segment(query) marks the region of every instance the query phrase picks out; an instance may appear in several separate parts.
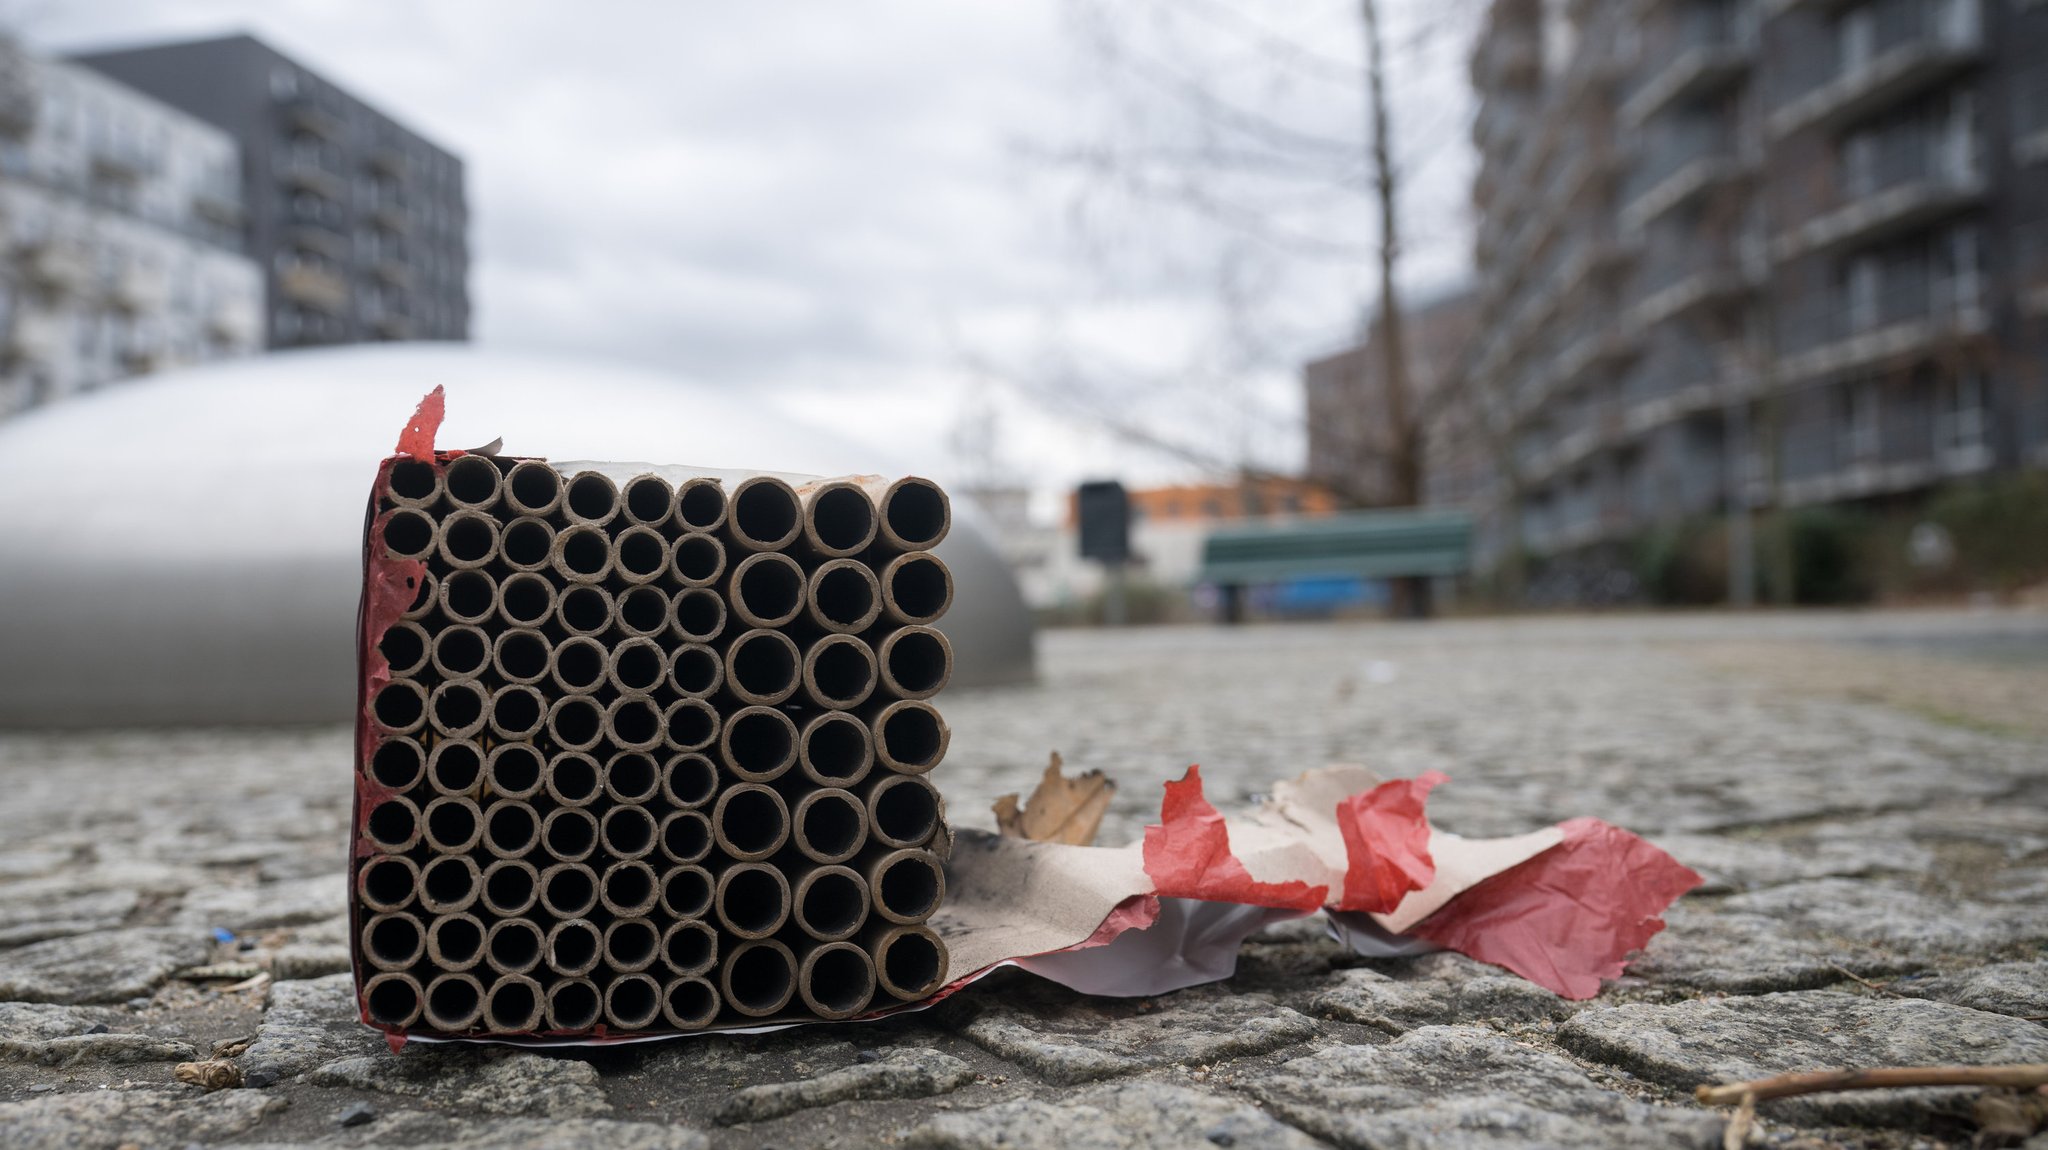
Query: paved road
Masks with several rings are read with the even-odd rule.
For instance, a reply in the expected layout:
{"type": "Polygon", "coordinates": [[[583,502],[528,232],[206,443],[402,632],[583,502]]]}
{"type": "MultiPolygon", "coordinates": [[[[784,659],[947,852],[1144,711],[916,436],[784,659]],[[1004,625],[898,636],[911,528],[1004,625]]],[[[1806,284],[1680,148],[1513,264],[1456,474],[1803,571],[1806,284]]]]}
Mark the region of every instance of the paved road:
{"type": "MultiPolygon", "coordinates": [[[[416,1045],[393,1057],[349,1007],[341,867],[348,747],[340,730],[0,736],[0,1141],[11,1146],[865,1146],[880,1143],[938,1147],[1719,1145],[1721,1119],[1688,1101],[1695,1082],[1826,1065],[2048,1059],[2048,749],[2035,708],[2038,662],[1967,657],[2048,634],[2039,615],[1568,619],[1046,635],[1039,686],[945,695],[956,737],[939,778],[957,823],[984,826],[995,795],[1031,785],[1050,749],[1122,781],[1103,841],[1135,837],[1157,804],[1159,782],[1198,760],[1219,806],[1251,802],[1274,779],[1331,761],[1363,762],[1389,775],[1441,768],[1454,779],[1431,800],[1440,826],[1488,835],[1590,813],[1646,833],[1709,876],[1623,982],[1578,1005],[1456,956],[1364,963],[1337,950],[1311,922],[1287,924],[1245,945],[1233,980],[1148,1001],[1089,1000],[1020,975],[999,976],[926,1013],[858,1027],[815,1027],[761,1039],[704,1038],[591,1056],[416,1045]],[[172,1082],[173,1065],[229,1050],[249,1085],[212,1093],[172,1082]],[[223,961],[268,978],[195,980],[177,972],[223,961]],[[214,944],[215,926],[250,942],[214,944]]],[[[1952,1092],[1884,1092],[1766,1104],[1761,1128],[1783,1144],[1916,1145],[1968,1134],[1968,1100],[1952,1092]]]]}

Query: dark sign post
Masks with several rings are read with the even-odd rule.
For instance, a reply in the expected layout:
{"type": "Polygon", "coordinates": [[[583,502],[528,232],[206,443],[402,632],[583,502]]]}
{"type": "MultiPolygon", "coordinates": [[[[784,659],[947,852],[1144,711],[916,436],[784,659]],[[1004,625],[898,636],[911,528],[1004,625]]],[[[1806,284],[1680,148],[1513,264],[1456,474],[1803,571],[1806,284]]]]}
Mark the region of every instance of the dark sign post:
{"type": "Polygon", "coordinates": [[[1083,482],[1077,490],[1077,503],[1080,556],[1103,563],[1108,578],[1105,602],[1105,622],[1113,627],[1125,622],[1124,583],[1125,567],[1130,557],[1129,537],[1130,507],[1127,491],[1117,480],[1083,482]]]}

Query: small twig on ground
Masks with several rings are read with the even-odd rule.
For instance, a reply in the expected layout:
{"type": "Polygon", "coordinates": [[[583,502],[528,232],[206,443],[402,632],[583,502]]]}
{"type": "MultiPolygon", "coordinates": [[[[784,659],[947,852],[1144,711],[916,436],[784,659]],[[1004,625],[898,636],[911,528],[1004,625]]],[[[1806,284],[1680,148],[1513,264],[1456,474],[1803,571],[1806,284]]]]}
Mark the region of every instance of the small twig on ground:
{"type": "Polygon", "coordinates": [[[1857,974],[1838,963],[1826,962],[1828,967],[1853,981],[1874,992],[1892,997],[1906,997],[1887,985],[1877,983],[1857,974]]]}
{"type": "Polygon", "coordinates": [[[1737,1111],[1730,1119],[1724,1131],[1723,1150],[1742,1150],[1748,1143],[1754,1122],[1756,1098],[1753,1094],[1743,1094],[1737,1111]]]}
{"type": "Polygon", "coordinates": [[[2026,1089],[2048,1085],[2048,1064],[2018,1064],[1998,1066],[1940,1066],[1846,1069],[1790,1074],[1744,1082],[1721,1085],[1704,1084],[1695,1089],[1695,1098],[1703,1104],[1720,1105],[1742,1102],[1749,1095],[1757,1101],[1831,1091],[1928,1086],[1981,1086],[2026,1089]]]}

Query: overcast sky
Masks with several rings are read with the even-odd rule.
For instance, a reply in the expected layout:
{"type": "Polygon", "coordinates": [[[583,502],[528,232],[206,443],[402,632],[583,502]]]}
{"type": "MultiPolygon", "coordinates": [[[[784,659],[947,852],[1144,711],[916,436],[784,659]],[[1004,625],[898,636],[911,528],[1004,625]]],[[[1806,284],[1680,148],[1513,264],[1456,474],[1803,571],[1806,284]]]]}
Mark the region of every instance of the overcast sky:
{"type": "MultiPolygon", "coordinates": [[[[1169,19],[1166,0],[865,0],[861,3],[542,3],[537,0],[0,0],[32,45],[51,51],[249,30],[460,154],[469,165],[476,340],[498,348],[618,356],[761,396],[819,423],[887,443],[910,465],[951,473],[989,462],[1049,489],[1095,473],[1149,481],[1189,476],[1188,464],[1093,426],[1100,411],[1279,466],[1299,465],[1295,364],[1339,344],[1370,297],[1369,241],[1354,197],[1275,190],[1289,226],[1333,241],[1309,261],[1241,237],[1218,239],[1193,218],[1045,158],[1189,129],[1166,82],[1105,79],[1110,55],[1217,76],[1244,107],[1283,107],[1289,123],[1355,138],[1364,104],[1341,70],[1360,55],[1352,0],[1201,0],[1169,19]],[[1276,36],[1309,50],[1276,70],[1276,36]],[[1109,33],[1090,15],[1121,4],[1109,33]]],[[[1463,33],[1416,26],[1436,0],[1395,0],[1402,129],[1409,132],[1412,280],[1426,290],[1453,280],[1466,257],[1463,33]]]]}

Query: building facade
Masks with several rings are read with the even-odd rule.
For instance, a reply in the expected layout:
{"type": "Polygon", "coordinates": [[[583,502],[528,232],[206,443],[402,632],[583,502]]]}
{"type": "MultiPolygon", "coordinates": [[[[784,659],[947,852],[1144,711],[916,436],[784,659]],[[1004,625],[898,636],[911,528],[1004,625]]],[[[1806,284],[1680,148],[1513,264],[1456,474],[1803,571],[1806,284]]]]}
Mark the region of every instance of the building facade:
{"type": "Polygon", "coordinates": [[[262,276],[241,249],[242,187],[238,146],[225,132],[86,69],[38,58],[0,41],[0,418],[127,376],[254,351],[261,346],[262,276]]]}
{"type": "Polygon", "coordinates": [[[1659,525],[1746,508],[1908,500],[1949,480],[2048,461],[2048,4],[2032,0],[1494,0],[1470,65],[1477,94],[1477,339],[1461,371],[1479,423],[1499,446],[1477,495],[1483,564],[1497,562],[1511,549],[1560,563],[1616,563],[1626,542],[1659,525]]]}
{"type": "Polygon", "coordinates": [[[77,61],[225,129],[242,145],[249,250],[265,271],[265,340],[273,348],[409,339],[465,340],[469,333],[467,212],[462,161],[324,78],[250,36],[230,37],[79,55],[77,61]]]}

